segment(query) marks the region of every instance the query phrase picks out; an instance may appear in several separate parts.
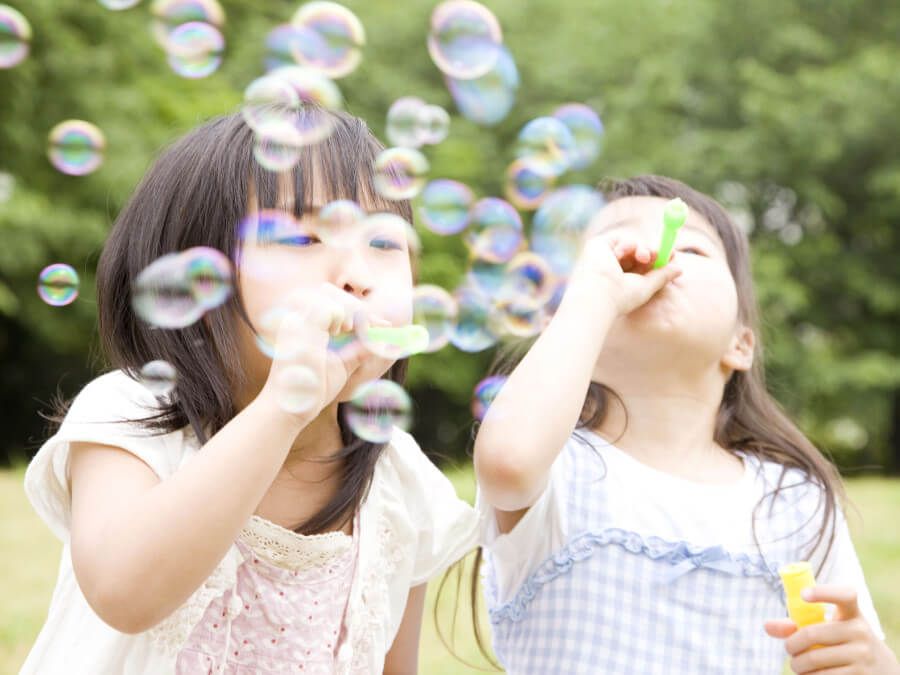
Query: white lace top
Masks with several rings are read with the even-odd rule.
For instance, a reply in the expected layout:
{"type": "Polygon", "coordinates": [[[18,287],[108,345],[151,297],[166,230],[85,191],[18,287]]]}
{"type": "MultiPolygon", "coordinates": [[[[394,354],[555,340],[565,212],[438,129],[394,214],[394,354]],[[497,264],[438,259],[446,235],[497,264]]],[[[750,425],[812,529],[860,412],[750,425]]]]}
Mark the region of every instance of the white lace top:
{"type": "MultiPolygon", "coordinates": [[[[179,659],[218,654],[222,665],[235,667],[218,671],[239,673],[268,672],[258,659],[250,658],[242,666],[240,648],[249,633],[262,631],[260,622],[241,623],[255,611],[249,596],[264,586],[267,599],[257,608],[266,614],[264,631],[288,632],[302,617],[316,616],[303,604],[319,599],[290,590],[293,573],[313,577],[330,563],[337,574],[345,575],[342,622],[334,625],[334,613],[318,615],[339,634],[330,649],[334,657],[331,673],[379,673],[400,624],[409,590],[442,572],[476,545],[485,521],[456,495],[448,479],[424,456],[412,437],[398,429],[378,460],[369,492],[356,515],[353,538],[339,532],[305,538],[254,515],[208,580],[178,609],[152,630],[134,635],[120,633],[103,622],[88,605],[74,577],[69,542],[71,503],[67,480],[69,444],[76,441],[115,445],[137,455],[164,481],[199,451],[197,442],[187,429],[156,437],[122,420],[145,417],[156,402],[150,392],[118,370],[95,379],[76,398],[58,432],[42,446],[25,473],[25,490],[36,511],[64,544],[59,573],[46,622],[19,674],[161,675],[176,672],[179,659]],[[224,613],[228,635],[211,644],[208,631],[218,631],[204,621],[215,612],[224,613]],[[237,639],[238,660],[221,660],[237,639]],[[265,583],[246,566],[262,564],[265,583]],[[280,602],[281,592],[292,594],[292,602],[280,602]]],[[[289,672],[307,672],[298,661],[289,672]]],[[[300,646],[293,640],[288,651],[293,655],[300,646]]],[[[311,645],[306,656],[314,662],[311,645]]]]}

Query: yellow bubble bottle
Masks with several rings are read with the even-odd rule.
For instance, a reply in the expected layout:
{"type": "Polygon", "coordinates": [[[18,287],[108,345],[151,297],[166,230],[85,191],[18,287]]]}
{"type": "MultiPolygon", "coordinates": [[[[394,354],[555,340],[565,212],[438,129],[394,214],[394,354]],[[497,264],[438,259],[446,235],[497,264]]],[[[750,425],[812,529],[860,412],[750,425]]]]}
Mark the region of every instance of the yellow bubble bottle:
{"type": "MultiPolygon", "coordinates": [[[[789,616],[799,629],[815,623],[825,622],[825,603],[810,603],[802,599],[801,593],[804,588],[815,586],[815,579],[809,562],[802,561],[788,564],[779,569],[786,595],[786,602],[789,616]]],[[[782,675],[793,675],[790,665],[790,657],[785,662],[782,675]]]]}

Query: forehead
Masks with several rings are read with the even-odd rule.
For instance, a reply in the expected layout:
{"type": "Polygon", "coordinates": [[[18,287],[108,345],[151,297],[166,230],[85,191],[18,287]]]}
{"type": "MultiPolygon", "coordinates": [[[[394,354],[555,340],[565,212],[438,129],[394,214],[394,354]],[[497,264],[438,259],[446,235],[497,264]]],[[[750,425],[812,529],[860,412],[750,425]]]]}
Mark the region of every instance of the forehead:
{"type": "MultiPolygon", "coordinates": [[[[595,235],[622,229],[636,230],[655,235],[661,230],[665,205],[671,200],[665,198],[646,196],[631,196],[616,199],[609,203],[595,216],[590,225],[590,234],[595,235]]],[[[701,215],[689,209],[687,220],[680,231],[690,231],[704,236],[719,247],[724,248],[720,237],[713,226],[701,215]]]]}

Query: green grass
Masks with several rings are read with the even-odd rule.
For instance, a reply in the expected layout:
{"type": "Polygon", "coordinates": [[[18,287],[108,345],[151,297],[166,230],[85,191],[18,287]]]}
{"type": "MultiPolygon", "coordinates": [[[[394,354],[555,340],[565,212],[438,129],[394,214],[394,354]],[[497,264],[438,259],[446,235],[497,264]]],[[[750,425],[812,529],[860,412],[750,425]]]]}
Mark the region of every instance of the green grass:
{"type": "MultiPolygon", "coordinates": [[[[23,467],[16,470],[0,472],[0,511],[3,515],[3,526],[0,530],[0,595],[4,599],[0,613],[0,675],[16,673],[23,662],[44,620],[55,582],[61,546],[32,510],[22,490],[23,467]]],[[[848,516],[855,544],[889,644],[896,653],[900,653],[900,586],[897,582],[896,572],[900,557],[900,481],[880,478],[847,479],[848,492],[859,513],[850,512],[848,516]]],[[[434,626],[433,611],[438,582],[430,583],[420,651],[420,672],[429,675],[455,675],[480,672],[455,660],[439,640],[434,626]]],[[[455,649],[460,656],[483,667],[487,664],[474,643],[466,594],[471,569],[468,565],[462,576],[465,581],[455,622],[456,632],[455,649]]],[[[462,498],[473,501],[475,489],[470,466],[446,470],[462,498]]],[[[440,620],[445,633],[450,633],[456,588],[454,579],[442,595],[439,607],[440,620]]],[[[480,609],[483,624],[487,630],[486,614],[482,605],[480,609]]]]}

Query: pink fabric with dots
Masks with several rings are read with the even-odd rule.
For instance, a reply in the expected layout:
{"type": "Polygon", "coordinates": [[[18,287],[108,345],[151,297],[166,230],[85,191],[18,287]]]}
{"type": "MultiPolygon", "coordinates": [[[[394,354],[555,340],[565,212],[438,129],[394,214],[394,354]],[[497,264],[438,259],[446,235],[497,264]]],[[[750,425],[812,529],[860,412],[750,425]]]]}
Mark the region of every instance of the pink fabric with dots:
{"type": "Polygon", "coordinates": [[[323,566],[292,570],[274,565],[256,556],[251,548],[238,539],[237,544],[245,559],[238,568],[236,586],[211,603],[199,624],[195,627],[177,659],[176,675],[219,674],[248,675],[262,673],[332,674],[345,633],[343,622],[358,551],[357,530],[354,526],[353,543],[345,553],[323,566]]]}

